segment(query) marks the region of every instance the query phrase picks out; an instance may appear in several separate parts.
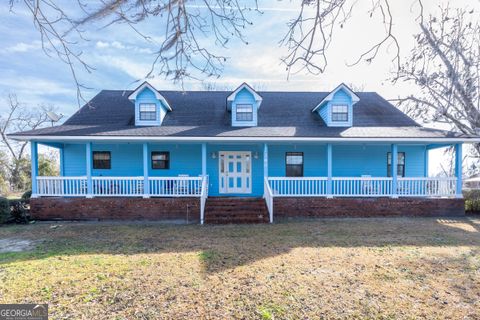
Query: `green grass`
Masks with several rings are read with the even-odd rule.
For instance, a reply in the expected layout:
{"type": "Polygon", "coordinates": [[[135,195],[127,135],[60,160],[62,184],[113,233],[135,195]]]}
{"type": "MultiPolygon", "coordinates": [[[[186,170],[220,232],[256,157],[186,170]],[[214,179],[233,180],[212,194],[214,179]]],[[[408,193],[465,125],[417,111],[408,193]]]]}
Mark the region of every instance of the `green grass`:
{"type": "Polygon", "coordinates": [[[383,219],[330,219],[297,221],[270,225],[206,226],[147,223],[68,223],[0,226],[0,241],[30,240],[34,244],[26,252],[0,252],[0,303],[49,303],[51,319],[154,319],[158,318],[219,319],[430,319],[480,319],[480,231],[480,219],[387,218],[383,219]]]}

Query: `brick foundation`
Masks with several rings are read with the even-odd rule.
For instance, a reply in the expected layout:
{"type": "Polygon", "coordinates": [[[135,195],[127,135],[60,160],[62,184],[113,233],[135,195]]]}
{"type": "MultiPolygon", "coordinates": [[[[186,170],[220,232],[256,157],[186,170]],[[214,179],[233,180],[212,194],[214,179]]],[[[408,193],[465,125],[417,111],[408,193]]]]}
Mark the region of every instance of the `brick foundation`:
{"type": "MultiPolygon", "coordinates": [[[[182,220],[192,222],[199,222],[200,198],[95,198],[91,199],[81,198],[32,198],[30,202],[31,214],[34,219],[43,220],[64,219],[68,220],[109,219],[182,220]]],[[[303,197],[281,198],[274,198],[274,218],[301,217],[358,217],[393,216],[461,216],[465,215],[463,199],[436,199],[414,198],[336,198],[332,199],[303,197]]]]}
{"type": "Polygon", "coordinates": [[[31,214],[34,219],[43,220],[63,219],[70,220],[105,219],[121,219],[176,220],[183,220],[191,222],[198,222],[200,213],[200,198],[195,198],[182,197],[180,198],[94,198],[90,199],[82,198],[32,198],[30,201],[31,214]]]}
{"type": "Polygon", "coordinates": [[[368,217],[391,216],[465,216],[464,199],[437,199],[415,198],[335,198],[331,199],[323,198],[296,197],[288,198],[274,198],[274,215],[276,218],[299,217],[368,217]]]}

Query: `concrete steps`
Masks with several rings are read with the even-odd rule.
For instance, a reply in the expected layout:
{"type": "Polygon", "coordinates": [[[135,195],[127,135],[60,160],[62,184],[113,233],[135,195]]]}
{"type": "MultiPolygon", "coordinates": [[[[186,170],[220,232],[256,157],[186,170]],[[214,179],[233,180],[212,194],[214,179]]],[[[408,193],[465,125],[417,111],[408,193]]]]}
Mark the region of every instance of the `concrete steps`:
{"type": "Polygon", "coordinates": [[[268,213],[264,199],[260,198],[248,198],[226,197],[209,197],[207,200],[205,210],[205,223],[214,224],[227,224],[231,223],[235,224],[246,223],[269,223],[269,218],[268,213]]]}

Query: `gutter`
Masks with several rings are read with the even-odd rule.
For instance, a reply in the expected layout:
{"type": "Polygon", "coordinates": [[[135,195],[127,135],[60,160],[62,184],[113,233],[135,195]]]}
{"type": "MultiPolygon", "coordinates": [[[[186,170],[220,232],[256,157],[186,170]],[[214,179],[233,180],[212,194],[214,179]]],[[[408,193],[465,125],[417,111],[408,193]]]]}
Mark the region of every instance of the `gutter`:
{"type": "Polygon", "coordinates": [[[7,135],[10,139],[24,141],[35,141],[39,142],[44,141],[76,141],[80,142],[91,141],[112,141],[127,142],[131,141],[154,142],[172,141],[195,142],[391,142],[409,142],[413,143],[418,142],[465,143],[480,143],[480,137],[473,137],[469,138],[465,137],[449,138],[415,138],[383,137],[379,138],[371,137],[358,137],[360,138],[346,137],[207,137],[185,137],[163,136],[47,136],[35,135],[31,136],[23,135],[7,135]]]}

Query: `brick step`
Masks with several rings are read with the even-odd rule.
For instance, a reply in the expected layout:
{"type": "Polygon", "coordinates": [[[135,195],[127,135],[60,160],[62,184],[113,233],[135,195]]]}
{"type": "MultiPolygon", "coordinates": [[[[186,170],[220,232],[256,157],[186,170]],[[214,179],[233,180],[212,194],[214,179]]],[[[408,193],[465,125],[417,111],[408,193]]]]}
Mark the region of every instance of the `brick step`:
{"type": "Polygon", "coordinates": [[[248,216],[209,216],[211,217],[206,217],[205,222],[208,223],[212,222],[221,223],[236,223],[241,221],[244,222],[254,223],[256,222],[260,223],[261,222],[268,222],[268,217],[248,216]]]}
{"type": "Polygon", "coordinates": [[[250,218],[261,219],[265,217],[267,217],[263,214],[254,214],[245,212],[237,213],[226,214],[224,213],[210,213],[210,211],[208,214],[208,218],[223,218],[227,219],[238,218],[250,218]]]}
{"type": "Polygon", "coordinates": [[[261,206],[234,206],[230,207],[228,206],[206,206],[207,210],[212,211],[222,212],[223,211],[229,212],[244,211],[254,212],[257,211],[263,211],[264,207],[263,205],[261,206]]]}
{"type": "Polygon", "coordinates": [[[269,221],[268,216],[268,211],[267,211],[264,199],[260,198],[247,198],[225,197],[209,197],[207,200],[205,210],[205,223],[217,224],[238,223],[265,223],[269,221]]]}
{"type": "Polygon", "coordinates": [[[243,219],[233,220],[229,219],[231,220],[206,220],[205,223],[208,224],[249,224],[253,224],[268,223],[268,221],[256,220],[245,220],[243,219]]]}

